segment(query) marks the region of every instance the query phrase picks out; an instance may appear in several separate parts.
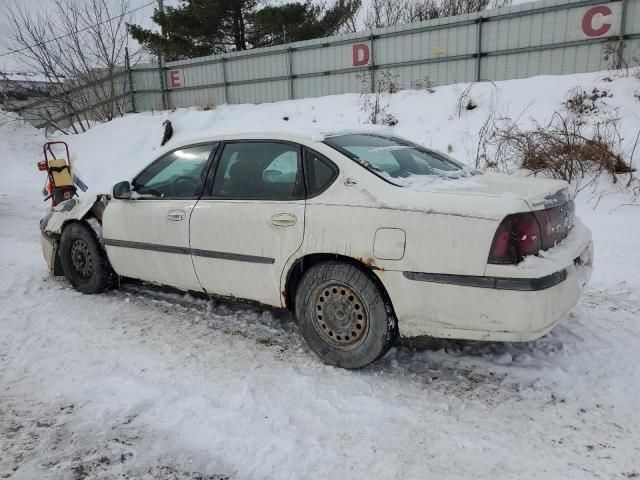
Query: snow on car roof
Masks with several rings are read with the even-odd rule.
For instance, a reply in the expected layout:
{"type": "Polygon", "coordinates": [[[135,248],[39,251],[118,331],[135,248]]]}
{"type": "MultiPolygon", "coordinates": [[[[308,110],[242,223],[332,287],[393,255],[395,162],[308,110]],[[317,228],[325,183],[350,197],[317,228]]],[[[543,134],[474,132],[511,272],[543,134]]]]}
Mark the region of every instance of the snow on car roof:
{"type": "Polygon", "coordinates": [[[184,145],[225,139],[272,139],[298,141],[304,141],[321,142],[329,137],[350,134],[370,134],[393,135],[393,129],[389,127],[373,125],[363,125],[357,128],[341,129],[329,129],[317,127],[314,125],[286,124],[270,130],[245,128],[231,128],[217,131],[215,134],[190,137],[181,136],[179,140],[170,143],[171,148],[184,145]]]}

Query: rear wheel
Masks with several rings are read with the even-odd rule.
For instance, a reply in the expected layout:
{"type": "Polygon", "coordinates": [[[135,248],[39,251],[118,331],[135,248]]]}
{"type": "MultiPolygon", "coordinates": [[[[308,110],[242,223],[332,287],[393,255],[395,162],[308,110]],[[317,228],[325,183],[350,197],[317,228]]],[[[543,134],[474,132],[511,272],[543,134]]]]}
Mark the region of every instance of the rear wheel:
{"type": "Polygon", "coordinates": [[[60,241],[59,254],[64,275],[74,288],[80,292],[89,294],[102,292],[114,283],[115,277],[105,253],[101,247],[92,229],[87,224],[77,222],[69,225],[64,229],[60,241]]]}
{"type": "Polygon", "coordinates": [[[381,290],[365,271],[355,265],[341,262],[325,262],[312,267],[303,277],[296,293],[295,308],[302,334],[312,350],[326,363],[345,368],[360,368],[383,356],[391,346],[397,335],[396,321],[381,290]]]}

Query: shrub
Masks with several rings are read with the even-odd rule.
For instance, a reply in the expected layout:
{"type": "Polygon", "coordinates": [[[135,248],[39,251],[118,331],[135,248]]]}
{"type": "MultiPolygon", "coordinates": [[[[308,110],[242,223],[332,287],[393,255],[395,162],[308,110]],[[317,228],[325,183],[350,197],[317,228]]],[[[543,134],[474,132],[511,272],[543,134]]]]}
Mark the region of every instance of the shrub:
{"type": "MultiPolygon", "coordinates": [[[[602,174],[609,175],[615,184],[621,174],[629,174],[625,187],[640,192],[640,184],[633,174],[632,163],[640,136],[640,131],[630,151],[624,151],[619,118],[615,109],[606,108],[603,99],[611,96],[609,91],[595,88],[589,92],[577,87],[569,92],[568,98],[552,116],[548,122],[543,124],[532,119],[525,128],[519,120],[506,117],[497,117],[493,104],[490,105],[488,117],[480,130],[476,158],[476,168],[490,168],[508,173],[514,168],[522,168],[536,175],[542,175],[571,182],[574,194],[597,181],[602,174]]],[[[469,99],[468,88],[464,93],[469,99]]],[[[462,105],[459,99],[458,108],[462,105]]]]}
{"type": "Polygon", "coordinates": [[[396,125],[398,121],[394,115],[388,112],[389,102],[389,95],[396,93],[402,88],[398,81],[399,75],[385,71],[376,77],[374,84],[374,92],[369,92],[371,81],[370,74],[358,75],[357,77],[361,82],[363,86],[361,96],[362,102],[362,110],[368,114],[366,122],[373,124],[380,124],[390,126],[396,125]]]}
{"type": "Polygon", "coordinates": [[[473,99],[471,95],[471,91],[475,83],[470,83],[463,90],[459,90],[458,85],[455,86],[458,96],[456,103],[456,110],[459,118],[462,114],[464,110],[469,111],[474,110],[478,106],[474,99],[473,99]]]}
{"type": "Polygon", "coordinates": [[[431,94],[435,93],[435,89],[433,83],[427,75],[424,79],[415,80],[410,84],[411,88],[420,91],[425,90],[431,94]]]}
{"type": "Polygon", "coordinates": [[[577,87],[570,92],[570,96],[564,104],[566,110],[575,115],[582,116],[598,112],[600,108],[598,101],[603,98],[612,97],[611,93],[607,90],[599,90],[598,88],[594,87],[590,94],[579,87],[577,87]]]}
{"type": "Polygon", "coordinates": [[[601,174],[608,173],[616,183],[618,174],[632,173],[630,158],[626,159],[622,149],[622,141],[619,131],[619,118],[612,117],[597,121],[587,126],[581,118],[564,111],[557,111],[546,125],[535,122],[532,129],[522,130],[519,125],[508,118],[494,124],[492,132],[486,141],[495,148],[495,154],[492,164],[499,169],[507,169],[515,161],[517,165],[533,173],[573,182],[576,193],[599,178],[601,174]]]}

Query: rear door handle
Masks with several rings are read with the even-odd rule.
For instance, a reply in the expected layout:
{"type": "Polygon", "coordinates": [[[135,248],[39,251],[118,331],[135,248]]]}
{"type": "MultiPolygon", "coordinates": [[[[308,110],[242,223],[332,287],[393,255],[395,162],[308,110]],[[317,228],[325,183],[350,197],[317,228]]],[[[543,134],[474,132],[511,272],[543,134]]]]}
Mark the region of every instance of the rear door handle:
{"type": "Polygon", "coordinates": [[[297,217],[295,215],[287,213],[279,213],[281,214],[276,214],[271,217],[271,223],[276,226],[280,226],[284,227],[291,226],[295,225],[297,221],[297,217]]]}
{"type": "Polygon", "coordinates": [[[172,210],[167,213],[167,218],[172,221],[181,221],[185,219],[186,217],[186,212],[183,210],[180,209],[176,210],[172,210]]]}

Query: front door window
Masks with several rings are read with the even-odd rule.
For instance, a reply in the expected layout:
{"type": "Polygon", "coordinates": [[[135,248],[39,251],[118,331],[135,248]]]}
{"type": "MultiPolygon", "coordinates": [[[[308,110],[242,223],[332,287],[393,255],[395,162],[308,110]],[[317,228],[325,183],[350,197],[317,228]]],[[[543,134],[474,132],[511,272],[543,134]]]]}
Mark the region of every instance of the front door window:
{"type": "Polygon", "coordinates": [[[193,198],[199,196],[206,173],[205,168],[214,145],[200,145],[176,150],[157,160],[141,173],[133,182],[134,191],[142,198],[193,198]]]}

